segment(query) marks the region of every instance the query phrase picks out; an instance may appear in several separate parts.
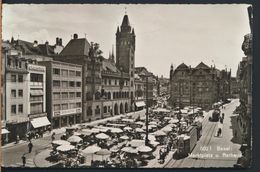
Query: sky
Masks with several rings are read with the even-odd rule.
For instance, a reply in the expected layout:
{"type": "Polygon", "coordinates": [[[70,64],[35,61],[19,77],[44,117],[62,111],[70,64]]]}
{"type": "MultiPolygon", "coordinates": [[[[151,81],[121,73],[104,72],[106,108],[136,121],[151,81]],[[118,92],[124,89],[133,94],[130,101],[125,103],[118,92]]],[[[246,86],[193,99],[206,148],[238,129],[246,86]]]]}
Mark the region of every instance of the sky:
{"type": "Polygon", "coordinates": [[[89,42],[95,42],[99,43],[104,57],[108,58],[109,52],[115,44],[115,35],[117,27],[122,23],[123,16],[127,13],[131,25],[135,30],[136,38],[135,67],[143,66],[156,75],[160,76],[169,77],[170,66],[172,63],[175,68],[182,63],[196,67],[201,61],[209,66],[214,65],[220,69],[228,68],[232,70],[232,76],[236,75],[238,64],[244,55],[241,46],[244,39],[244,35],[250,32],[247,10],[248,4],[197,5],[159,4],[82,4],[62,4],[51,4],[47,5],[41,4],[34,4],[30,5],[24,4],[3,4],[3,28],[2,37],[5,40],[10,40],[12,36],[17,39],[19,34],[19,39],[31,42],[36,40],[40,43],[44,43],[47,41],[51,44],[55,44],[56,37],[61,37],[63,40],[63,46],[67,44],[73,34],[77,33],[79,38],[86,37],[89,42]]]}

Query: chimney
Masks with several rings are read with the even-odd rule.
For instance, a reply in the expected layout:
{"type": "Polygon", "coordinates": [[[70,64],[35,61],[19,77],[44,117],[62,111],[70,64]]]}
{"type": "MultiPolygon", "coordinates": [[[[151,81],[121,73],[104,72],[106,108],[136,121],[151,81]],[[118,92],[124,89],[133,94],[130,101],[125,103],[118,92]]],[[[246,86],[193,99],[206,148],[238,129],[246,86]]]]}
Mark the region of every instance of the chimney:
{"type": "Polygon", "coordinates": [[[33,47],[37,47],[38,45],[38,41],[36,40],[34,40],[33,47]]]}
{"type": "Polygon", "coordinates": [[[59,45],[59,39],[60,38],[56,37],[56,45],[59,45]]]}
{"type": "Polygon", "coordinates": [[[74,39],[78,39],[78,35],[75,33],[73,36],[74,39]]]}
{"type": "Polygon", "coordinates": [[[49,44],[47,40],[45,43],[45,45],[48,45],[49,44]]]}
{"type": "Polygon", "coordinates": [[[60,46],[62,46],[62,38],[59,39],[60,46]]]}

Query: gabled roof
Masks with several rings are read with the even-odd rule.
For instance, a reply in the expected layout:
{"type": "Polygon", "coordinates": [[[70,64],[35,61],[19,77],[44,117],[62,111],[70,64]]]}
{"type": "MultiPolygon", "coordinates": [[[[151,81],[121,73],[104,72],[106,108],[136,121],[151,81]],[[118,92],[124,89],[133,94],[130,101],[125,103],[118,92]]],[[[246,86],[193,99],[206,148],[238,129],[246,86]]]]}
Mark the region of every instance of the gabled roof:
{"type": "Polygon", "coordinates": [[[177,70],[184,69],[188,69],[189,67],[185,64],[183,63],[179,65],[176,69],[177,70]]]}
{"type": "Polygon", "coordinates": [[[103,71],[108,71],[117,73],[121,73],[120,72],[117,68],[115,64],[115,62],[114,64],[111,60],[103,58],[102,63],[102,67],[103,71]]]}
{"type": "Polygon", "coordinates": [[[90,45],[86,38],[81,38],[79,39],[71,39],[70,41],[61,52],[60,55],[83,55],[88,56],[88,52],[89,52],[90,45]]]}
{"type": "Polygon", "coordinates": [[[195,69],[209,69],[211,68],[202,62],[196,66],[195,69]]]}

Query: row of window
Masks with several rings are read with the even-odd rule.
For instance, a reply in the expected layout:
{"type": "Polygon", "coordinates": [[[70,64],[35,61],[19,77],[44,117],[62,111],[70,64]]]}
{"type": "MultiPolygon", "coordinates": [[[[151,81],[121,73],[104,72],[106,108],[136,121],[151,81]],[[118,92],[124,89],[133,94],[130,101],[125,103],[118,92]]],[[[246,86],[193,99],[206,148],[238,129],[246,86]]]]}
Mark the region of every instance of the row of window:
{"type": "Polygon", "coordinates": [[[54,104],[53,107],[54,111],[60,110],[64,110],[77,108],[81,108],[81,102],[77,102],[79,103],[70,103],[58,104],[54,104]]]}
{"type": "Polygon", "coordinates": [[[21,89],[18,90],[18,96],[17,94],[17,90],[16,89],[12,89],[11,92],[11,97],[14,98],[18,97],[22,98],[23,96],[23,90],[21,89]]]}
{"type": "Polygon", "coordinates": [[[53,87],[60,87],[64,88],[73,87],[81,87],[81,82],[80,81],[74,82],[76,81],[65,81],[53,80],[53,87]]]}
{"type": "MultiPolygon", "coordinates": [[[[104,82],[103,80],[104,85],[115,85],[119,85],[120,80],[116,79],[114,80],[108,79],[104,79],[104,82]],[[113,83],[114,84],[112,84],[112,83],[113,83]]],[[[124,81],[124,85],[127,86],[128,86],[128,81],[124,81]]]]}
{"type": "Polygon", "coordinates": [[[23,113],[23,104],[19,104],[18,106],[16,105],[11,105],[11,114],[17,114],[17,106],[18,108],[18,113],[23,113]]]}
{"type": "Polygon", "coordinates": [[[80,71],[68,70],[63,69],[53,68],[53,74],[56,75],[67,77],[68,76],[72,76],[72,77],[76,76],[80,77],[81,76],[81,72],[80,71]]]}
{"type": "Polygon", "coordinates": [[[23,82],[23,75],[21,74],[17,74],[19,75],[12,74],[11,77],[11,82],[21,82],[19,83],[23,82]]]}
{"type": "Polygon", "coordinates": [[[80,98],[81,96],[81,92],[54,92],[53,95],[53,99],[55,100],[62,99],[66,99],[71,98],[69,99],[74,98],[80,98]]]}

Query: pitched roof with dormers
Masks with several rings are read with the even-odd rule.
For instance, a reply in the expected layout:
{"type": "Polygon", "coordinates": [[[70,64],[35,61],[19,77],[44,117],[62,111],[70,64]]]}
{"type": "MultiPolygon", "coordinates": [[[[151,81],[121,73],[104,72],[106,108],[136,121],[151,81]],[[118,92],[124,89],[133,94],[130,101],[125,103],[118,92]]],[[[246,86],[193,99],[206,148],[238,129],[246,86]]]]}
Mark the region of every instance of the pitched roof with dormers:
{"type": "Polygon", "coordinates": [[[89,52],[90,45],[87,39],[85,38],[80,38],[78,39],[71,39],[69,42],[61,52],[60,55],[63,55],[68,56],[72,55],[76,56],[76,55],[80,56],[85,55],[83,56],[88,56],[88,52],[89,52]]]}

